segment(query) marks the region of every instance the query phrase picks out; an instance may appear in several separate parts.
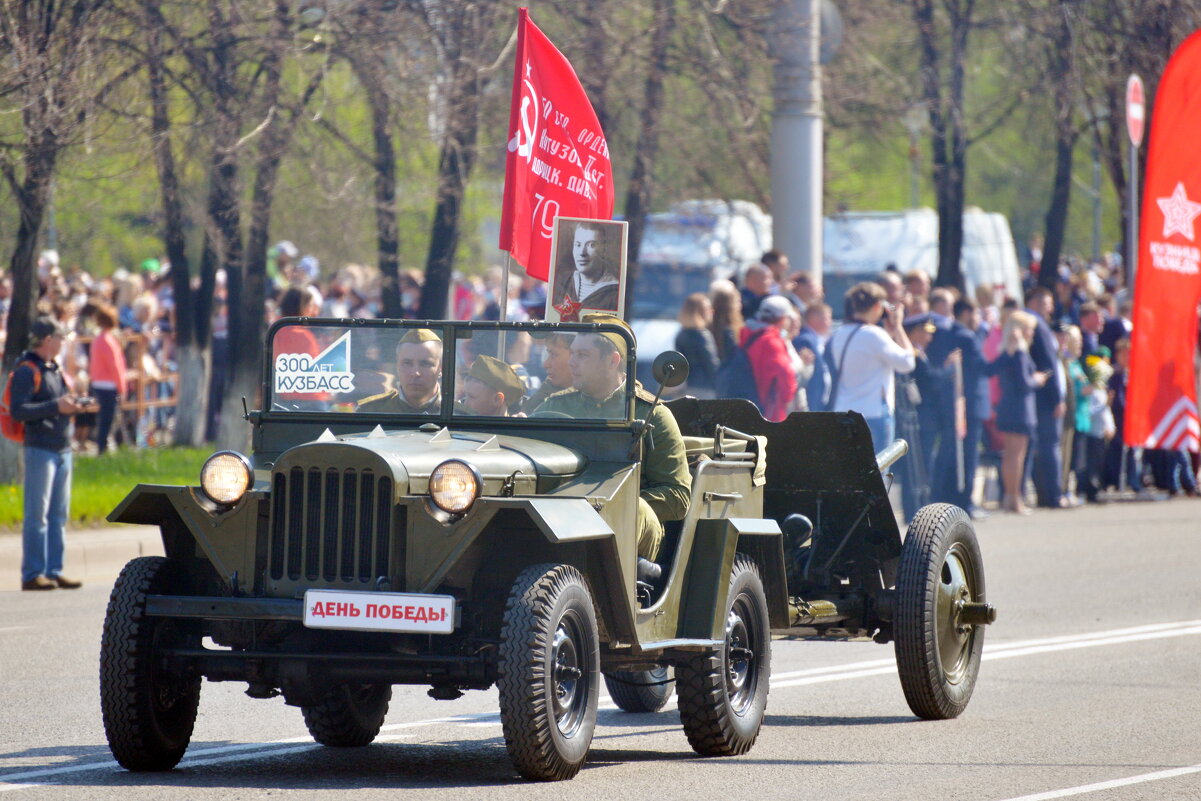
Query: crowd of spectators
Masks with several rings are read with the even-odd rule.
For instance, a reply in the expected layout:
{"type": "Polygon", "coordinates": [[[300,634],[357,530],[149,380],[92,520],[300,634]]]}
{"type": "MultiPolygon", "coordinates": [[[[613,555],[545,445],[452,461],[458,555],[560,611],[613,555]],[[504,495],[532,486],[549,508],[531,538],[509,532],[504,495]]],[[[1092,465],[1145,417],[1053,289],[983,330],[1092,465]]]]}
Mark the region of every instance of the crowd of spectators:
{"type": "MultiPolygon", "coordinates": [[[[911,452],[898,466],[906,517],[930,500],[956,503],[979,517],[985,494],[975,480],[980,462],[997,466],[1000,508],[1024,514],[1031,499],[1039,506],[1056,508],[1103,500],[1111,488],[1196,494],[1196,466],[1185,453],[1125,449],[1121,441],[1133,306],[1122,284],[1122,270],[1108,263],[1063,262],[1058,268],[1053,290],[1038,285],[1038,252],[1034,251],[1022,298],[1006,297],[1002,288],[980,285],[970,298],[944,287],[933,288],[926,272],[887,270],[836,299],[844,321],[837,326],[819,280],[805,272],[792,270],[786,254],[769,250],[760,262],[684,300],[676,344],[692,367],[686,391],[699,397],[750,396],[769,420],[781,420],[794,410],[857,410],[866,417],[877,450],[897,435],[911,441],[911,452]],[[754,380],[738,382],[734,369],[746,364],[754,380]]],[[[38,259],[39,313],[51,315],[72,334],[60,358],[70,390],[96,397],[100,412],[78,419],[75,448],[103,453],[110,443],[145,445],[171,441],[176,366],[173,287],[167,262],[150,258],[135,269],[98,277],[79,266],[62,268],[53,250],[38,259]]],[[[270,248],[267,321],[286,315],[371,318],[382,315],[379,270],[354,264],[324,272],[316,259],[285,240],[270,248]]],[[[501,270],[493,267],[480,276],[454,274],[449,299],[452,319],[500,319],[501,270]]],[[[207,435],[214,438],[230,345],[225,275],[217,274],[212,323],[214,369],[207,435]]],[[[523,276],[511,282],[505,317],[515,321],[540,317],[546,302],[546,284],[523,276]]],[[[399,276],[404,317],[419,317],[424,276],[410,269],[399,276]]],[[[11,281],[0,273],[0,338],[11,295],[11,281]]]]}
{"type": "Polygon", "coordinates": [[[1029,268],[1023,271],[1023,298],[1007,297],[1003,287],[979,286],[971,297],[932,284],[929,274],[919,270],[903,274],[891,266],[873,280],[855,285],[840,299],[843,322],[835,327],[819,281],[804,271],[790,271],[787,255],[774,250],[743,270],[739,281],[716,280],[707,295],[691,295],[681,312],[677,348],[686,354],[699,378],[688,386],[693,395],[752,397],[767,419],[780,420],[794,410],[856,410],[865,416],[877,451],[896,435],[910,441],[910,453],[897,465],[906,519],[926,502],[955,502],[979,519],[994,491],[976,478],[981,462],[996,467],[999,508],[1026,515],[1031,501],[1039,507],[1064,508],[1105,501],[1109,491],[1197,495],[1197,458],[1185,452],[1126,448],[1121,439],[1132,326],[1132,301],[1123,284],[1123,269],[1110,261],[1064,260],[1057,269],[1053,290],[1039,284],[1039,252],[1034,250],[1029,268]],[[756,393],[749,396],[721,383],[722,373],[743,356],[751,363],[756,393]]]}

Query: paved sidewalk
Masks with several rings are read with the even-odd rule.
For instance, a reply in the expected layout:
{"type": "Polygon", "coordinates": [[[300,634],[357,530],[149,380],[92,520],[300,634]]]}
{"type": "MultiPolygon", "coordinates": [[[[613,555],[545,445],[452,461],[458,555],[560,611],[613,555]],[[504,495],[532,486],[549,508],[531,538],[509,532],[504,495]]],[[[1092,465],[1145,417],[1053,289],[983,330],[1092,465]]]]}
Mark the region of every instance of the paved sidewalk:
{"type": "MultiPolygon", "coordinates": [[[[163,551],[158,526],[115,525],[106,527],[89,529],[72,529],[67,531],[64,573],[70,577],[80,579],[87,583],[111,583],[129,560],[141,555],[162,555],[163,551]]],[[[20,587],[20,567],[22,556],[21,533],[0,533],[0,591],[18,591],[20,587]]]]}

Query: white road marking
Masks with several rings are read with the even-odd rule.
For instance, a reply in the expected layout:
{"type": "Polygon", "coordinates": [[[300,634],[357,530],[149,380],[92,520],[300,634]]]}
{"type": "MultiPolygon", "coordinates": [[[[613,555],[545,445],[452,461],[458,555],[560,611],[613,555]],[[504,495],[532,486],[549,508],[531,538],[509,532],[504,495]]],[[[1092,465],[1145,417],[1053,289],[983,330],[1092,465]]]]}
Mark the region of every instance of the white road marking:
{"type": "MultiPolygon", "coordinates": [[[[1201,619],[1171,623],[1155,624],[1090,633],[986,645],[982,660],[1000,659],[1091,647],[1201,634],[1201,619]]],[[[180,763],[179,768],[197,767],[320,749],[308,736],[264,742],[238,744],[191,750],[180,763]]],[[[896,673],[895,659],[889,658],[813,668],[777,674],[772,677],[771,690],[896,673]]],[[[83,764],[0,773],[0,792],[8,792],[51,783],[54,777],[89,771],[103,771],[120,769],[114,760],[83,764]],[[28,782],[31,778],[51,781],[28,782]]],[[[411,735],[395,734],[400,730],[444,724],[478,727],[493,726],[499,721],[499,711],[477,713],[386,725],[382,727],[383,739],[395,739],[411,735]]],[[[1136,783],[1201,772],[1201,765],[1163,771],[1129,779],[1078,788],[1007,800],[1012,801],[1040,801],[1136,783]]],[[[617,709],[610,697],[599,698],[598,708],[604,710],[617,709]]]]}
{"type": "Polygon", "coordinates": [[[1166,770],[1086,785],[1039,793],[1004,800],[1006,801],[1047,801],[1133,785],[1183,776],[1201,772],[1201,764],[1166,770]]]}

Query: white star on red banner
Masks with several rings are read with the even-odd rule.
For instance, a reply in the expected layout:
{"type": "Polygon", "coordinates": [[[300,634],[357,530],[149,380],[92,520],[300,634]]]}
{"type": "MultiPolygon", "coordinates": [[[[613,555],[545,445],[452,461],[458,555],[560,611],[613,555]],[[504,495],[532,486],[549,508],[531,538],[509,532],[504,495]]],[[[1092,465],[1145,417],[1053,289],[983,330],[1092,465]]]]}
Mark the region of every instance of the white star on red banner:
{"type": "Polygon", "coordinates": [[[1157,199],[1157,203],[1164,215],[1164,226],[1163,235],[1166,239],[1173,233],[1179,233],[1190,241],[1194,241],[1194,229],[1193,222],[1196,217],[1201,216],[1201,203],[1196,203],[1189,200],[1183,182],[1178,182],[1171,196],[1157,199]]]}

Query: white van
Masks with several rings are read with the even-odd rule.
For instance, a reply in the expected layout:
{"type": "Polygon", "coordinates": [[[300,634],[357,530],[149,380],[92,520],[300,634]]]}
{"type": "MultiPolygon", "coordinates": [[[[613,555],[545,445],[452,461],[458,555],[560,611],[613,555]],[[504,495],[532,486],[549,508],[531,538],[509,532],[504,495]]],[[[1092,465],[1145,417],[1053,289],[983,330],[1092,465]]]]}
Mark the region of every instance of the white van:
{"type": "MultiPolygon", "coordinates": [[[[848,212],[825,218],[823,228],[823,283],[827,300],[837,317],[842,315],[841,299],[849,288],[859,281],[872,280],[891,263],[903,274],[915,269],[923,270],[934,280],[938,275],[938,215],[931,208],[922,208],[895,212],[848,212]]],[[[1008,297],[1022,298],[1021,278],[1015,245],[1006,218],[1002,214],[985,212],[977,208],[968,208],[964,214],[964,239],[961,257],[961,267],[969,296],[980,285],[992,286],[1008,297]]]]}

